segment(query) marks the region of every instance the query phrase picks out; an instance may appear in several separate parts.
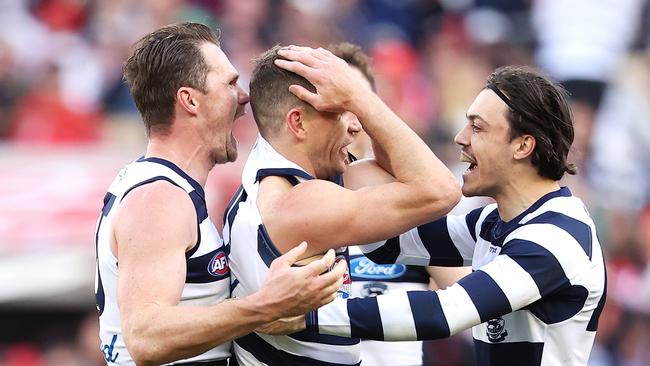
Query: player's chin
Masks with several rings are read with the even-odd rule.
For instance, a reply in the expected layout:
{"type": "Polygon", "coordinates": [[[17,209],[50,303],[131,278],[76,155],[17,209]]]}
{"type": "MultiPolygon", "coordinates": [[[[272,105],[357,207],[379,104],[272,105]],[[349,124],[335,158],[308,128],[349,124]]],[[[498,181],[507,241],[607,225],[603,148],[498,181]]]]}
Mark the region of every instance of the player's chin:
{"type": "Polygon", "coordinates": [[[238,155],[238,150],[237,148],[238,144],[236,139],[231,134],[231,138],[230,143],[227,144],[226,149],[226,156],[227,162],[233,162],[237,159],[238,155]]]}
{"type": "Polygon", "coordinates": [[[471,182],[467,182],[467,180],[464,180],[464,182],[461,188],[461,189],[463,196],[468,197],[476,196],[480,195],[477,189],[477,187],[473,186],[471,182]]]}

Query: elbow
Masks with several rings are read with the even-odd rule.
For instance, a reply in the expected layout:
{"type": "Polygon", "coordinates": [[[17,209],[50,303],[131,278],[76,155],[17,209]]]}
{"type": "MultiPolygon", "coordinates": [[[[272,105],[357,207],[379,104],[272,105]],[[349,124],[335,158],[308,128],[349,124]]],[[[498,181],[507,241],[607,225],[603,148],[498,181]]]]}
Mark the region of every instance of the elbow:
{"type": "Polygon", "coordinates": [[[459,183],[456,179],[452,177],[447,183],[445,190],[446,193],[443,199],[446,204],[447,212],[454,208],[460,201],[462,197],[462,193],[461,188],[459,183]]]}
{"type": "Polygon", "coordinates": [[[139,366],[143,366],[158,365],[164,363],[161,357],[162,353],[160,352],[159,345],[155,342],[149,342],[143,329],[140,330],[131,328],[124,327],[123,335],[125,344],[128,351],[135,364],[139,366]]]}
{"type": "Polygon", "coordinates": [[[160,364],[157,360],[155,356],[155,352],[142,341],[133,341],[129,342],[125,340],[126,346],[129,353],[135,364],[139,366],[146,366],[160,364]]]}
{"type": "Polygon", "coordinates": [[[443,216],[453,209],[459,202],[462,196],[461,188],[457,180],[452,176],[433,184],[429,183],[427,198],[421,201],[426,204],[428,208],[427,211],[432,215],[428,218],[433,221],[443,216]]]}

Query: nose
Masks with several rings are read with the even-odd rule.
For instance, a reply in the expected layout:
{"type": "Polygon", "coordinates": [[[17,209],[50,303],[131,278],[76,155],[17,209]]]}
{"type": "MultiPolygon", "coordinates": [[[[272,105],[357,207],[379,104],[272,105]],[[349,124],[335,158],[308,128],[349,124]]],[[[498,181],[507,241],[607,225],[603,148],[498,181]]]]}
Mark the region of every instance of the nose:
{"type": "Polygon", "coordinates": [[[468,122],[456,135],[454,138],[454,142],[459,145],[462,146],[468,146],[470,141],[470,125],[468,122]]]}
{"type": "Polygon", "coordinates": [[[344,118],[348,121],[348,132],[353,133],[357,133],[363,130],[362,126],[358,119],[355,115],[350,112],[344,112],[344,115],[341,117],[344,118]]]}
{"type": "Polygon", "coordinates": [[[249,102],[250,98],[249,94],[245,91],[239,86],[238,87],[238,103],[241,105],[243,105],[249,102]]]}

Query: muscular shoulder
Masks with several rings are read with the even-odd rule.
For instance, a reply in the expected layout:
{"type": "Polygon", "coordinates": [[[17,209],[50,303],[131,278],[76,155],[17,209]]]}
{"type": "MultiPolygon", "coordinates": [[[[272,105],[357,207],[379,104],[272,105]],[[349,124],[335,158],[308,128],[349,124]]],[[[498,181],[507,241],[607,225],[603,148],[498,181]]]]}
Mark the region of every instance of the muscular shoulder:
{"type": "Polygon", "coordinates": [[[184,190],[164,180],[160,180],[135,188],[124,197],[120,205],[113,223],[113,231],[119,247],[119,243],[134,240],[145,243],[157,239],[163,240],[167,238],[183,245],[192,245],[196,240],[196,214],[190,198],[184,190]]]}

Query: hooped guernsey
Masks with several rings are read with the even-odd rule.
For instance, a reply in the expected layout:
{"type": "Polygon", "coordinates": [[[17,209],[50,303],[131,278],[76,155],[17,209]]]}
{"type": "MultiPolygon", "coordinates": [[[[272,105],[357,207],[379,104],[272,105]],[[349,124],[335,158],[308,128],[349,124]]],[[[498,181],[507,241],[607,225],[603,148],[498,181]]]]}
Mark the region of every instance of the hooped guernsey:
{"type": "Polygon", "coordinates": [[[573,196],[568,188],[563,187],[542,197],[529,208],[508,222],[501,221],[496,203],[459,216],[449,216],[417,228],[387,241],[362,247],[369,258],[378,263],[399,263],[447,266],[472,265],[473,272],[445,290],[431,291],[414,291],[403,294],[390,294],[372,298],[337,300],[307,315],[308,328],[323,334],[382,340],[423,340],[447,337],[472,326],[477,365],[587,365],[606,295],[606,275],[602,252],[594,224],[581,200],[573,196]]]}
{"type": "MultiPolygon", "coordinates": [[[[219,303],[230,296],[230,276],[227,261],[227,250],[213,223],[208,216],[204,191],[202,186],[172,162],[158,158],[140,158],[123,168],[110,186],[104,198],[104,204],[97,222],[95,239],[97,259],[96,288],[96,300],[100,323],[101,350],[108,365],[135,365],[124,343],[120,322],[120,315],[117,299],[117,283],[119,262],[110,249],[111,224],[120,203],[125,196],[135,188],[157,181],[165,181],[184,190],[193,203],[196,212],[198,240],[192,249],[186,253],[186,276],[179,306],[208,305],[219,303]]],[[[226,365],[230,354],[231,342],[227,342],[200,355],[173,363],[178,364],[213,361],[210,365],[226,365]]]]}
{"type": "MultiPolygon", "coordinates": [[[[281,176],[295,186],[301,182],[314,178],[301,167],[282,156],[263,137],[259,135],[244,167],[242,175],[242,185],[231,200],[224,217],[224,240],[230,248],[229,263],[232,273],[232,297],[241,297],[253,293],[262,287],[267,277],[271,262],[281,255],[267,233],[256,203],[260,181],[267,176],[281,176]]],[[[303,331],[285,336],[273,336],[254,332],[234,341],[234,349],[238,361],[242,366],[257,365],[284,366],[310,365],[327,366],[360,365],[360,352],[359,339],[318,334],[312,331],[303,331]]],[[[348,298],[350,291],[350,278],[347,272],[344,284],[337,294],[342,298],[348,298]]],[[[347,248],[340,248],[337,252],[337,260],[349,260],[347,248]]],[[[338,177],[332,181],[342,185],[342,179],[338,177]]]]}

